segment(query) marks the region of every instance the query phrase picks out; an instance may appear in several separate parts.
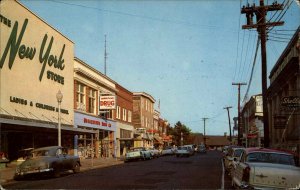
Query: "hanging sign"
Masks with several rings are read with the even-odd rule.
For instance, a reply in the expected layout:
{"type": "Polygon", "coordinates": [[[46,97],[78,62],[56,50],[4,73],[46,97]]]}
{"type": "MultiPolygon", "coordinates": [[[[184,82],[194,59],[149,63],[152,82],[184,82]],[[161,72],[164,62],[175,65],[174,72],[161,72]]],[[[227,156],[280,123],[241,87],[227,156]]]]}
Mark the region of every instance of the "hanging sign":
{"type": "Polygon", "coordinates": [[[100,96],[100,110],[109,110],[116,109],[116,96],[110,95],[106,95],[104,96],[100,96]]]}

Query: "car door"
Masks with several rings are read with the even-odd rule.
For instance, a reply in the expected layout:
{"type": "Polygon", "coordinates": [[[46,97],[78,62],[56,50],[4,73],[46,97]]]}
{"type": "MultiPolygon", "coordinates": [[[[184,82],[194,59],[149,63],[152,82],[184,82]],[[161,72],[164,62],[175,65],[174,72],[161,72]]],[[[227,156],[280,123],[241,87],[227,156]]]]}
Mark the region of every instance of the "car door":
{"type": "Polygon", "coordinates": [[[63,166],[64,170],[69,170],[73,169],[73,158],[72,156],[68,154],[68,149],[64,148],[62,148],[62,154],[63,166]]]}
{"type": "Polygon", "coordinates": [[[240,160],[238,161],[237,162],[236,168],[233,172],[233,182],[234,180],[236,184],[240,185],[242,181],[243,171],[245,167],[245,164],[247,155],[245,151],[244,150],[241,154],[240,160]]]}

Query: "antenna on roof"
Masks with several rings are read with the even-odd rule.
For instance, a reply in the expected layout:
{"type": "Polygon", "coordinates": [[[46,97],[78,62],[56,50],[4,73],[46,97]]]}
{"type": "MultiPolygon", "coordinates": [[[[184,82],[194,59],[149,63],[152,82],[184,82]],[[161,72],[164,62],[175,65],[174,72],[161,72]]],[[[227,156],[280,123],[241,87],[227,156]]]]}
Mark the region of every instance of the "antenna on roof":
{"type": "Polygon", "coordinates": [[[105,44],[104,57],[104,74],[107,75],[106,73],[107,69],[106,63],[108,52],[107,54],[106,47],[106,34],[105,36],[105,44]]]}

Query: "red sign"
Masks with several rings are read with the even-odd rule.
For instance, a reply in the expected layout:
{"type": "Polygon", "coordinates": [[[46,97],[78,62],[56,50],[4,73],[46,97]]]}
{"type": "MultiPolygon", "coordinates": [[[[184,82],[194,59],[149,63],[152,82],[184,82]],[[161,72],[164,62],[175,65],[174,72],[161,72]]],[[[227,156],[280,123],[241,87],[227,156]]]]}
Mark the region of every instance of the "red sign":
{"type": "Polygon", "coordinates": [[[255,134],[248,134],[247,137],[249,139],[257,138],[258,134],[257,136],[257,133],[253,133],[255,134]]]}
{"type": "Polygon", "coordinates": [[[103,122],[95,120],[84,118],[84,123],[88,123],[94,125],[102,126],[107,127],[111,127],[111,124],[106,122],[103,122]]]}
{"type": "Polygon", "coordinates": [[[114,96],[100,96],[100,110],[105,110],[116,109],[116,97],[114,96]]]}

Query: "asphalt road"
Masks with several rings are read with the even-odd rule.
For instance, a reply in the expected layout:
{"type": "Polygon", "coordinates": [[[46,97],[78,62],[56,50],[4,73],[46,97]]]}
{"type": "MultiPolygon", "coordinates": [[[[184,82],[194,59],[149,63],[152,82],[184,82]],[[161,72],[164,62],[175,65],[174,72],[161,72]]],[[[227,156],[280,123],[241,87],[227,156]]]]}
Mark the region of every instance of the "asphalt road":
{"type": "Polygon", "coordinates": [[[224,189],[230,189],[230,181],[229,177],[223,174],[223,169],[221,157],[221,153],[218,151],[209,151],[205,154],[196,154],[193,156],[186,158],[178,158],[174,156],[166,156],[146,161],[139,161],[126,163],[119,165],[110,167],[91,170],[77,174],[68,173],[59,178],[49,178],[43,179],[39,178],[35,179],[28,179],[12,183],[5,186],[6,189],[224,189]]]}

